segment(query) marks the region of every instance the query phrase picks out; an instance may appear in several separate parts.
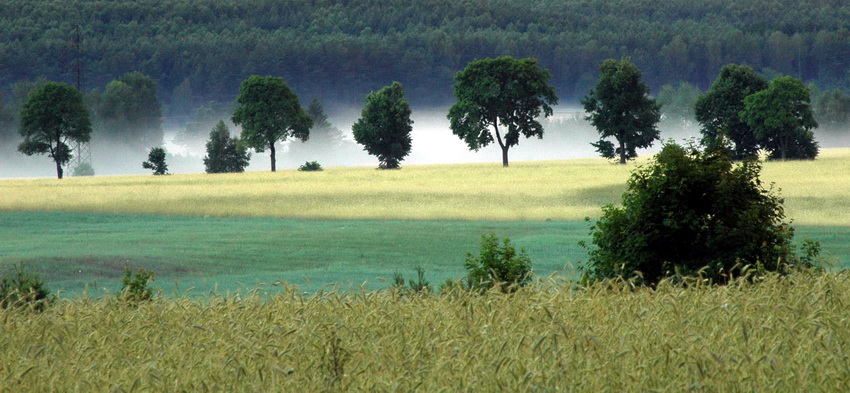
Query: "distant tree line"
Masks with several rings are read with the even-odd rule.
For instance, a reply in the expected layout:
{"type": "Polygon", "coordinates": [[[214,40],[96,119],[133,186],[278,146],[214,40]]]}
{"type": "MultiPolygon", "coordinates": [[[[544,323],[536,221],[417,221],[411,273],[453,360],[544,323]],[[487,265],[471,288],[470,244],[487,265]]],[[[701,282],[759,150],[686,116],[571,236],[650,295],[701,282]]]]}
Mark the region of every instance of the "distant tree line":
{"type": "Polygon", "coordinates": [[[717,69],[727,63],[744,64],[767,76],[789,75],[828,89],[850,89],[850,4],[836,1],[772,0],[738,1],[734,0],[637,2],[626,0],[437,0],[425,2],[394,2],[391,8],[383,2],[356,0],[325,2],[298,0],[271,2],[259,0],[71,1],[13,0],[0,2],[0,86],[44,76],[51,80],[73,82],[80,73],[85,90],[106,84],[129,72],[140,71],[158,82],[160,99],[173,111],[181,114],[209,101],[230,102],[242,81],[251,75],[279,75],[302,96],[354,101],[394,80],[402,82],[412,103],[448,103],[451,99],[451,82],[456,71],[475,59],[504,56],[533,57],[553,75],[552,83],[563,100],[577,102],[595,84],[597,68],[605,59],[629,57],[644,73],[644,80],[654,92],[667,83],[685,81],[703,90],[708,89],[717,69]]]}

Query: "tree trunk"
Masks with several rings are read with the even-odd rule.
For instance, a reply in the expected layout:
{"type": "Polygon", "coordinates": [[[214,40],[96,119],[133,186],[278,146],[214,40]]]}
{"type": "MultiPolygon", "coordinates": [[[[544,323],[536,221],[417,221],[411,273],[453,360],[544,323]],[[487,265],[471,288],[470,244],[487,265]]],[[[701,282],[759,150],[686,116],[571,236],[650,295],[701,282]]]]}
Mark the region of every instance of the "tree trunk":
{"type": "Polygon", "coordinates": [[[508,155],[508,151],[509,147],[504,144],[499,132],[498,127],[496,121],[493,122],[494,126],[495,132],[499,145],[502,150],[503,167],[509,167],[508,155]]]}
{"type": "Polygon", "coordinates": [[[788,143],[788,138],[784,137],[783,137],[779,139],[781,155],[781,159],[782,161],[786,161],[786,154],[788,143]]]}
{"type": "Polygon", "coordinates": [[[55,160],[56,166],[58,179],[62,179],[63,177],[63,170],[61,165],[58,160],[56,162],[55,160]]]}
{"type": "Polygon", "coordinates": [[[274,143],[270,143],[270,151],[271,167],[271,171],[274,172],[276,171],[276,163],[275,150],[274,143]]]}
{"type": "Polygon", "coordinates": [[[624,143],[621,138],[620,140],[618,140],[618,141],[620,145],[620,157],[619,164],[625,165],[626,163],[626,153],[624,143]]]}

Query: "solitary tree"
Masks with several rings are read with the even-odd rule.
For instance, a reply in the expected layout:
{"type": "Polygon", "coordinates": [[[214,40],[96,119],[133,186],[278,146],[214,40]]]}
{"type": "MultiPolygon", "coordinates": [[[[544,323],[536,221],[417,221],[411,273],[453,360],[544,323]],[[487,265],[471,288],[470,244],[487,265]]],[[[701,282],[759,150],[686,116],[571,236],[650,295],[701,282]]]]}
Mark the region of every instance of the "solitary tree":
{"type": "Polygon", "coordinates": [[[285,141],[289,136],[306,141],[309,137],[309,132],[313,122],[309,115],[302,109],[297,96],[283,80],[279,77],[268,76],[264,77],[254,75],[242,82],[237,100],[238,106],[232,116],[234,124],[242,126],[241,138],[243,143],[259,152],[269,149],[271,161],[271,172],[276,171],[275,144],[279,141],[285,141]]]}
{"type": "Polygon", "coordinates": [[[23,106],[21,111],[20,128],[20,134],[25,138],[18,148],[25,155],[42,154],[48,154],[55,162],[58,178],[63,179],[63,167],[72,157],[71,150],[67,142],[86,142],[90,141],[91,126],[89,114],[83,103],[83,97],[76,89],[64,83],[48,82],[33,92],[23,106]]]}
{"type": "Polygon", "coordinates": [[[448,116],[452,132],[467,143],[470,149],[476,151],[494,142],[494,136],[502,151],[503,166],[509,166],[508,154],[509,148],[518,144],[521,136],[543,138],[543,126],[536,120],[542,113],[546,118],[552,114],[551,105],[556,105],[558,99],[552,86],[547,83],[552,74],[537,65],[537,60],[532,58],[516,59],[509,57],[475,60],[467,65],[465,69],[457,73],[455,77],[454,94],[457,101],[450,109],[448,116]]]}
{"type": "Polygon", "coordinates": [[[146,146],[162,144],[164,135],[161,125],[162,112],[160,103],[157,97],[157,84],[152,78],[139,72],[133,72],[122,75],[118,80],[110,82],[100,99],[99,115],[102,121],[107,136],[113,140],[134,148],[142,149],[146,146]]]}
{"type": "Polygon", "coordinates": [[[722,68],[718,77],[707,92],[699,97],[694,107],[696,119],[702,126],[703,145],[710,146],[718,140],[718,134],[722,132],[734,143],[733,157],[739,159],[756,155],[759,147],[758,142],[751,128],[739,115],[744,108],[744,98],[757,92],[767,89],[768,83],[765,79],[757,74],[748,66],[729,64],[722,68]]]}
{"type": "Polygon", "coordinates": [[[744,100],[744,109],[740,113],[741,118],[751,128],[760,145],[771,152],[771,158],[784,160],[789,158],[796,159],[814,159],[818,153],[817,141],[815,142],[812,130],[818,126],[814,118],[809,101],[809,91],[800,80],[789,76],[773,79],[767,89],[748,96],[744,100]]]}
{"type": "Polygon", "coordinates": [[[142,163],[143,168],[152,170],[154,175],[163,175],[167,174],[168,167],[165,160],[166,158],[166,153],[164,149],[160,147],[151,148],[148,156],[148,160],[142,163]]]}
{"type": "Polygon", "coordinates": [[[650,147],[654,141],[659,139],[659,131],[656,126],[660,119],[660,105],[648,96],[649,88],[641,79],[641,72],[627,57],[619,61],[610,58],[601,65],[602,75],[596,85],[582,101],[585,111],[589,114],[586,118],[596,127],[601,137],[599,141],[592,144],[603,157],[611,159],[619,155],[619,164],[625,164],[627,160],[637,157],[636,149],[650,147]],[[605,138],[614,137],[617,142],[617,147],[605,138]]]}
{"type": "Polygon", "coordinates": [[[410,152],[412,145],[411,131],[413,122],[410,118],[411,112],[410,106],[405,98],[402,85],[398,82],[393,82],[390,86],[386,86],[377,92],[372,92],[367,96],[365,105],[358,120],[352,127],[354,138],[370,154],[378,157],[380,169],[398,169],[400,163],[410,152]]]}
{"type": "Polygon", "coordinates": [[[222,173],[243,172],[245,168],[249,165],[250,155],[246,148],[239,143],[238,139],[230,136],[230,131],[223,121],[219,121],[210,134],[210,138],[206,145],[207,154],[203,160],[207,173],[222,173]]]}

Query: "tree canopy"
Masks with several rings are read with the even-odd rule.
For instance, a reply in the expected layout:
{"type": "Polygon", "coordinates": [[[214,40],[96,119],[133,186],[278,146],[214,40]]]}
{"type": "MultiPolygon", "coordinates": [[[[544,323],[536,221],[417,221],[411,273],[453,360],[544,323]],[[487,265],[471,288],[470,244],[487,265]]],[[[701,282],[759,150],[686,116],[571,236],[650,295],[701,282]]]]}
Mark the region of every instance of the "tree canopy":
{"type": "Polygon", "coordinates": [[[542,138],[544,129],[536,119],[542,115],[546,118],[552,114],[551,105],[556,105],[558,99],[552,86],[548,84],[551,74],[546,70],[539,67],[535,58],[517,59],[506,57],[476,60],[467,65],[465,69],[457,73],[454,87],[456,102],[450,109],[448,115],[452,132],[467,143],[470,149],[476,151],[496,141],[502,150],[503,167],[509,165],[508,154],[509,148],[518,144],[521,136],[542,138]]]}
{"type": "Polygon", "coordinates": [[[168,174],[168,166],[166,162],[166,152],[163,148],[159,147],[154,147],[149,150],[148,159],[142,163],[142,167],[146,169],[151,169],[154,175],[164,175],[168,174]]]}
{"type": "Polygon", "coordinates": [[[19,151],[27,155],[40,154],[47,154],[55,162],[58,179],[63,179],[63,166],[71,160],[72,154],[69,142],[88,142],[92,130],[88,111],[84,105],[81,93],[74,88],[64,83],[48,82],[35,90],[23,105],[20,116],[20,133],[25,139],[18,147],[19,151]]]}
{"type": "Polygon", "coordinates": [[[139,72],[130,72],[109,83],[100,99],[98,114],[102,124],[102,135],[113,142],[119,142],[134,148],[143,149],[149,146],[162,146],[164,134],[161,126],[162,116],[161,105],[157,96],[157,84],[152,78],[139,72]]]}
{"type": "Polygon", "coordinates": [[[263,152],[269,148],[271,160],[271,172],[276,171],[275,143],[285,141],[290,137],[304,140],[308,139],[313,120],[302,108],[297,96],[281,77],[254,75],[243,81],[237,100],[237,107],[232,116],[234,124],[242,126],[241,138],[244,143],[258,152],[263,152]]]}
{"type": "Polygon", "coordinates": [[[411,134],[413,121],[410,119],[411,109],[404,95],[403,86],[398,81],[394,83],[368,95],[360,117],[352,126],[354,138],[369,154],[374,155],[379,159],[379,167],[383,169],[398,169],[401,161],[409,154],[412,147],[412,141],[411,134]]]}
{"type": "Polygon", "coordinates": [[[757,92],[767,89],[769,83],[750,67],[744,65],[728,64],[722,68],[719,75],[707,92],[699,97],[694,108],[697,121],[701,124],[702,144],[709,146],[716,142],[720,133],[725,134],[734,145],[733,156],[738,159],[750,156],[755,156],[759,148],[758,140],[748,124],[739,116],[744,107],[744,98],[757,92]]]}
{"type": "Polygon", "coordinates": [[[598,131],[601,137],[600,141],[592,144],[602,156],[609,159],[619,157],[620,164],[625,164],[627,160],[637,157],[636,149],[650,147],[659,137],[659,131],[656,126],[660,119],[660,105],[649,97],[649,87],[641,80],[641,71],[627,58],[620,60],[608,59],[601,66],[602,75],[596,85],[581,102],[588,114],[586,118],[598,131]],[[611,137],[615,138],[617,145],[605,139],[611,137]]]}
{"type": "Polygon", "coordinates": [[[744,98],[744,109],[740,113],[741,118],[751,127],[754,137],[759,141],[759,145],[771,152],[770,157],[776,159],[814,159],[817,155],[819,150],[812,131],[818,125],[814,118],[810,103],[809,91],[800,80],[792,77],[787,76],[772,80],[768,88],[744,98]]]}
{"type": "Polygon", "coordinates": [[[250,155],[245,147],[240,144],[238,139],[230,136],[230,130],[223,121],[219,121],[209,134],[209,139],[206,145],[206,150],[207,154],[203,160],[205,167],[206,173],[226,173],[243,172],[249,163],[250,155]]]}

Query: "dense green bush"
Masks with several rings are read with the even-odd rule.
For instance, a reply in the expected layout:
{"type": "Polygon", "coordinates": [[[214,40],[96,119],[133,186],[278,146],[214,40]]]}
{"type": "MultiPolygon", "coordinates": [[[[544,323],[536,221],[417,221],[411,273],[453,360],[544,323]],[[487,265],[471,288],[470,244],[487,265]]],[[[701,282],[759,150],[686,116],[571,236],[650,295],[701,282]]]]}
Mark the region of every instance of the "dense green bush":
{"type": "Polygon", "coordinates": [[[322,171],[323,169],[320,164],[316,161],[311,161],[313,162],[307,161],[309,162],[306,162],[297,169],[300,171],[322,171]]]}
{"type": "Polygon", "coordinates": [[[0,280],[0,308],[17,307],[28,305],[39,311],[44,309],[45,305],[52,299],[50,292],[44,285],[44,281],[40,279],[37,274],[24,269],[23,265],[13,267],[11,271],[4,274],[0,280]]]}
{"type": "Polygon", "coordinates": [[[622,206],[606,205],[603,209],[603,215],[591,228],[592,243],[585,271],[585,279],[625,278],[652,285],[665,277],[700,275],[718,283],[740,274],[744,266],[749,265],[768,271],[783,271],[793,266],[810,265],[813,258],[799,258],[794,255],[793,228],[784,222],[783,200],[771,188],[765,189],[759,179],[760,165],[755,159],[734,165],[727,148],[721,141],[717,147],[703,151],[670,143],[666,145],[650,164],[635,171],[627,184],[627,190],[622,197],[622,206]]]}
{"type": "Polygon", "coordinates": [[[147,301],[152,299],[154,293],[153,288],[150,287],[150,283],[154,280],[154,272],[149,270],[141,269],[134,273],[129,269],[125,268],[125,274],[122,283],[121,298],[126,301],[132,302],[147,301]]]}
{"type": "Polygon", "coordinates": [[[497,286],[503,292],[513,292],[518,287],[528,284],[531,278],[531,261],[522,248],[518,254],[508,238],[505,238],[501,247],[495,234],[482,235],[480,254],[477,258],[468,252],[465,262],[465,267],[467,271],[467,284],[470,289],[481,290],[487,289],[497,286]]]}

